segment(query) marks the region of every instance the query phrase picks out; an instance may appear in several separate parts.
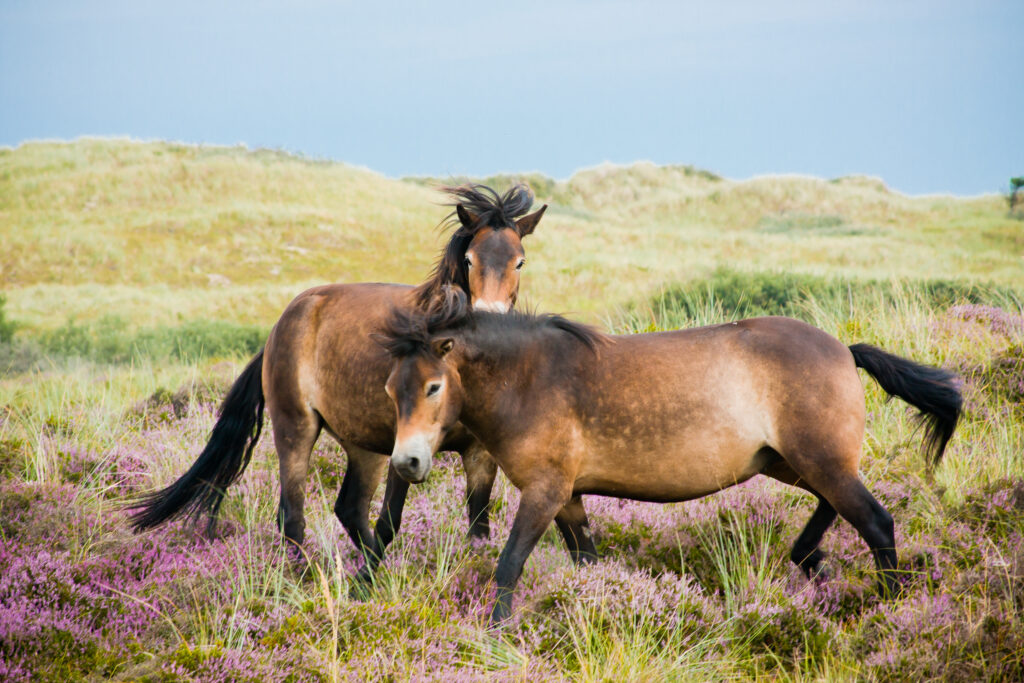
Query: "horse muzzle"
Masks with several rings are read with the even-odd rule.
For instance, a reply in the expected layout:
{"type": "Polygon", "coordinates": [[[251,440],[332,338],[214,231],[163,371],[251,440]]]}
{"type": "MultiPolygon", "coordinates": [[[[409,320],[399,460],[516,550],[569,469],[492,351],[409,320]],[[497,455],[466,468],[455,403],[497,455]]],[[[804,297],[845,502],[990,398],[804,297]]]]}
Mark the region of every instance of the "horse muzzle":
{"type": "Polygon", "coordinates": [[[396,442],[391,458],[392,465],[398,474],[409,483],[421,483],[425,480],[431,469],[435,446],[427,435],[422,433],[408,437],[396,442]]]}

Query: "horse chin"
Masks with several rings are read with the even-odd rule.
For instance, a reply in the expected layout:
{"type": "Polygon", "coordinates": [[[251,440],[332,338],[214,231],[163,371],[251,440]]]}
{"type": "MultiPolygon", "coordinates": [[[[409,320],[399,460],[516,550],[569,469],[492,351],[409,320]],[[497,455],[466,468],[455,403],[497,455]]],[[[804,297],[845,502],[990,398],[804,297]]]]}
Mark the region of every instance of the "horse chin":
{"type": "Polygon", "coordinates": [[[403,468],[395,467],[396,471],[402,478],[402,479],[411,484],[422,484],[426,479],[427,473],[411,472],[403,468]]]}
{"type": "Polygon", "coordinates": [[[485,301],[479,299],[473,302],[473,310],[478,311],[498,313],[504,314],[510,311],[512,305],[508,302],[498,301],[485,301]]]}

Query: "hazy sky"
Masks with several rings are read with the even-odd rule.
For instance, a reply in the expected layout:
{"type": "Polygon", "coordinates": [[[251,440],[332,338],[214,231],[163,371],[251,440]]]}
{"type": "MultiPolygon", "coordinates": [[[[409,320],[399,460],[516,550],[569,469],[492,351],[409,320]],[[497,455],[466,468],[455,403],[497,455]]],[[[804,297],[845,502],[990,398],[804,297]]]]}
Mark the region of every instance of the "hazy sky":
{"type": "Polygon", "coordinates": [[[1004,189],[1011,175],[1024,175],[1024,2],[861,1],[851,2],[465,2],[193,2],[0,0],[0,145],[15,145],[27,139],[112,135],[272,147],[366,166],[386,174],[477,174],[537,170],[559,178],[603,161],[693,164],[733,178],[785,171],[831,177],[852,173],[876,174],[901,191],[975,193],[1004,189]]]}

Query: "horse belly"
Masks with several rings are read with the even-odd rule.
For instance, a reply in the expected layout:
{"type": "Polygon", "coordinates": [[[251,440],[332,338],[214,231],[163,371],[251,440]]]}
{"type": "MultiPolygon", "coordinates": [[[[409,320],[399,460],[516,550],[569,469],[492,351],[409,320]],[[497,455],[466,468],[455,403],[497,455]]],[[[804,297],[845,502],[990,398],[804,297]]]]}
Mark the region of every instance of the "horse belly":
{"type": "Polygon", "coordinates": [[[597,449],[581,473],[576,485],[577,493],[595,493],[651,501],[678,501],[697,498],[745,481],[761,471],[771,457],[761,436],[726,432],[714,434],[703,433],[683,434],[646,449],[630,448],[597,449]]]}

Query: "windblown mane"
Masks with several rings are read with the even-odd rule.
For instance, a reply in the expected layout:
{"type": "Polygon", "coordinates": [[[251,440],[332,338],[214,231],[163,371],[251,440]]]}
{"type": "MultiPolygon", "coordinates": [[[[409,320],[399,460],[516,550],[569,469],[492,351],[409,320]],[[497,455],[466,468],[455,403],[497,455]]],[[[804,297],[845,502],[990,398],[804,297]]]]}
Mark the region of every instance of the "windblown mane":
{"type": "Polygon", "coordinates": [[[372,336],[394,357],[401,358],[428,350],[433,332],[439,330],[452,328],[467,320],[470,310],[467,294],[463,290],[451,285],[442,285],[437,294],[423,307],[411,309],[395,307],[384,324],[383,332],[372,336]]]}
{"type": "Polygon", "coordinates": [[[477,219],[472,226],[464,226],[459,219],[457,210],[453,210],[441,223],[442,228],[455,228],[429,279],[416,288],[414,293],[416,302],[420,307],[428,307],[443,286],[451,284],[456,285],[468,294],[469,290],[468,277],[464,262],[466,251],[476,233],[485,228],[516,228],[515,220],[528,212],[534,201],[533,193],[527,185],[518,183],[500,196],[493,188],[479,184],[469,184],[456,187],[444,187],[440,189],[453,197],[447,205],[455,207],[461,205],[477,219]]]}
{"type": "Polygon", "coordinates": [[[503,314],[470,311],[470,316],[478,320],[487,319],[487,331],[497,339],[515,339],[509,333],[517,331],[537,331],[545,329],[554,329],[568,334],[593,352],[597,352],[598,347],[611,341],[610,337],[589,325],[570,320],[558,314],[515,311],[503,314]]]}
{"type": "Polygon", "coordinates": [[[568,334],[595,353],[598,347],[611,341],[609,337],[591,326],[569,320],[559,315],[515,311],[504,314],[474,311],[470,307],[466,293],[454,286],[445,286],[426,308],[412,309],[395,308],[380,334],[374,337],[394,358],[401,358],[429,350],[431,341],[441,333],[460,329],[486,321],[486,330],[500,340],[510,338],[508,332],[554,329],[568,334]]]}

